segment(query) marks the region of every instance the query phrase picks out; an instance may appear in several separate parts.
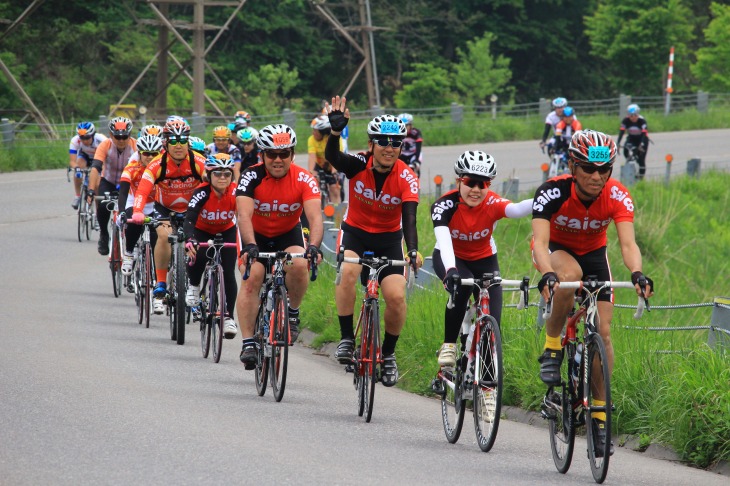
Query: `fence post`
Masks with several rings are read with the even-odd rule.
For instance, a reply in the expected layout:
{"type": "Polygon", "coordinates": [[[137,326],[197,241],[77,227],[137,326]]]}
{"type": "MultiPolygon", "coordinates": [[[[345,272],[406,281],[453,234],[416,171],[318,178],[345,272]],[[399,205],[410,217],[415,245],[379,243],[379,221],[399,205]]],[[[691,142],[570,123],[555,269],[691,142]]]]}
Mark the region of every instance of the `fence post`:
{"type": "Polygon", "coordinates": [[[381,106],[377,105],[373,105],[370,109],[372,117],[381,116],[384,114],[384,110],[381,106]]]}
{"type": "Polygon", "coordinates": [[[519,195],[519,178],[509,178],[503,181],[502,192],[502,196],[513,201],[517,200],[519,195]]]}
{"type": "MultiPolygon", "coordinates": [[[[717,297],[713,300],[714,304],[711,319],[711,326],[730,331],[730,298],[717,297]]],[[[730,349],[730,335],[723,332],[711,328],[708,334],[708,346],[726,349],[730,349]]]]}
{"type": "Polygon", "coordinates": [[[490,98],[492,115],[492,120],[496,120],[497,110],[497,106],[496,104],[498,99],[498,95],[492,94],[490,98]]]}
{"type": "Polygon", "coordinates": [[[451,102],[451,116],[453,124],[461,124],[463,120],[463,107],[455,102],[451,102]]]}
{"type": "Polygon", "coordinates": [[[624,164],[620,170],[620,182],[626,186],[632,186],[635,184],[637,175],[636,170],[634,164],[624,164]]]}
{"type": "Polygon", "coordinates": [[[631,104],[631,96],[623,94],[620,94],[619,101],[619,111],[618,115],[620,119],[623,119],[624,115],[627,111],[628,105],[631,104]]]}
{"type": "Polygon", "coordinates": [[[205,116],[200,114],[197,112],[192,112],[191,116],[190,121],[191,132],[197,136],[204,138],[205,134],[205,116]]]}
{"type": "Polygon", "coordinates": [[[697,94],[697,111],[701,113],[707,113],[708,109],[709,102],[709,98],[708,93],[701,90],[699,90],[697,94]]]}
{"type": "Polygon", "coordinates": [[[296,112],[293,111],[288,108],[284,108],[282,115],[285,124],[293,128],[295,128],[296,124],[296,112]]]}
{"type": "Polygon", "coordinates": [[[2,118],[0,121],[0,131],[2,134],[2,140],[4,145],[8,148],[12,148],[14,143],[14,124],[7,118],[2,118]]]}
{"type": "Polygon", "coordinates": [[[701,159],[697,158],[693,158],[688,160],[687,165],[687,176],[694,176],[699,178],[700,174],[701,164],[701,159]]]}
{"type": "Polygon", "coordinates": [[[673,160],[673,156],[671,154],[667,154],[665,158],[666,162],[665,185],[669,186],[670,182],[671,172],[671,165],[673,160]]]}
{"type": "Polygon", "coordinates": [[[106,135],[109,133],[108,121],[107,116],[103,115],[100,115],[99,118],[98,123],[96,127],[96,132],[99,133],[106,135]]]}
{"type": "Polygon", "coordinates": [[[539,101],[539,107],[538,105],[539,114],[540,118],[544,120],[547,116],[551,110],[551,102],[548,100],[544,98],[540,98],[539,101]]]}
{"type": "Polygon", "coordinates": [[[442,190],[443,177],[440,175],[436,175],[433,180],[435,185],[435,190],[436,192],[435,197],[438,198],[441,196],[442,190]]]}

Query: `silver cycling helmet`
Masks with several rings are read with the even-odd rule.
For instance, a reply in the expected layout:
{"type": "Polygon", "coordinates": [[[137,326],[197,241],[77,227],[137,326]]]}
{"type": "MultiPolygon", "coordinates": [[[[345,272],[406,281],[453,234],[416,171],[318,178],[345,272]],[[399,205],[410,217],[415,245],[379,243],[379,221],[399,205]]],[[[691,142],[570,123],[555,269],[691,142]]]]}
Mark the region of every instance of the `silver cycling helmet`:
{"type": "Polygon", "coordinates": [[[276,124],[274,125],[269,125],[261,129],[258,135],[257,142],[258,147],[262,150],[271,150],[291,148],[295,147],[297,143],[296,135],[293,129],[287,125],[283,124],[276,124]]]}
{"type": "Polygon", "coordinates": [[[465,151],[458,159],[455,163],[455,172],[460,177],[467,176],[471,178],[475,178],[485,180],[491,180],[497,175],[496,162],[492,156],[482,151],[465,151]]]}
{"type": "Polygon", "coordinates": [[[398,118],[392,115],[382,115],[374,117],[368,124],[367,129],[368,135],[372,138],[382,136],[405,137],[407,133],[406,125],[398,118]]]}

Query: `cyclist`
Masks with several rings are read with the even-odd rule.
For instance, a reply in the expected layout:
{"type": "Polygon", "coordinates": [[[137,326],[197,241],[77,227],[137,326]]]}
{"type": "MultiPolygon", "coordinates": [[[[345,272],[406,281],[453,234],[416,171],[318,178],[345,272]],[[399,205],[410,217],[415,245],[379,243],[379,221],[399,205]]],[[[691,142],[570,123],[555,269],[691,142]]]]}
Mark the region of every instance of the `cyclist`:
{"type": "MultiPolygon", "coordinates": [[[[92,202],[95,194],[108,192],[116,195],[122,173],[136,149],[136,139],[129,137],[133,126],[131,120],[125,117],[114,117],[109,122],[110,138],[102,142],[96,150],[92,164],[92,170],[89,176],[89,197],[92,202]]],[[[109,251],[109,234],[107,226],[111,215],[110,209],[99,201],[97,205],[97,218],[99,225],[100,236],[98,243],[98,251],[100,255],[107,255],[109,251]]]]}
{"type": "MultiPolygon", "coordinates": [[[[197,185],[202,182],[205,169],[205,158],[193,152],[189,146],[190,126],[182,118],[174,117],[163,127],[164,151],[152,160],[146,168],[135,194],[131,223],[142,224],[144,220],[143,210],[149,196],[154,193],[155,200],[154,209],[156,218],[170,217],[170,212],[183,213],[187,210],[189,201],[197,185]]],[[[154,257],[157,283],[153,293],[153,313],[162,314],[165,308],[164,300],[167,290],[167,274],[172,250],[169,244],[155,245],[154,257]]],[[[164,223],[156,229],[160,241],[166,242],[171,230],[170,223],[164,223]]]]}
{"type": "MultiPolygon", "coordinates": [[[[639,171],[638,178],[643,180],[646,169],[645,162],[648,149],[649,140],[647,123],[644,117],[640,115],[640,107],[636,104],[630,104],[627,108],[627,116],[622,120],[618,136],[617,144],[620,148],[621,141],[625,133],[627,134],[627,142],[637,148],[638,152],[638,157],[639,171]]],[[[630,154],[625,144],[624,147],[624,157],[628,158],[630,154]]]]}
{"type": "Polygon", "coordinates": [[[553,149],[553,144],[556,142],[554,137],[547,141],[547,138],[564,116],[564,111],[568,104],[567,98],[560,97],[553,99],[552,104],[553,110],[546,117],[545,122],[545,126],[541,141],[539,145],[543,151],[547,144],[548,150],[548,154],[551,154],[553,149]]]}
{"type": "Polygon", "coordinates": [[[563,117],[555,126],[555,138],[554,150],[563,150],[567,151],[573,134],[582,129],[582,124],[577,120],[573,107],[568,106],[563,109],[563,117]]]}
{"type": "Polygon", "coordinates": [[[81,188],[83,181],[83,176],[77,169],[89,167],[94,157],[97,148],[107,137],[96,132],[94,124],[90,122],[80,122],[76,128],[76,135],[71,138],[69,149],[69,168],[76,171],[76,176],[74,179],[74,186],[75,196],[71,206],[74,210],[78,209],[80,201],[81,188]]]}
{"type": "MultiPolygon", "coordinates": [[[[631,278],[639,295],[644,291],[647,298],[653,294],[651,279],[645,278],[642,272],[642,256],[635,239],[633,219],[635,207],[629,191],[618,181],[610,178],[617,151],[615,142],[603,133],[591,130],[583,130],[574,134],[569,147],[570,173],[548,180],[536,190],[533,205],[533,258],[536,268],[543,274],[537,286],[543,297],[549,301],[551,287],[554,291],[552,316],[546,321],[546,341],[543,354],[540,358],[540,378],[548,385],[560,384],[560,367],[563,356],[561,348],[561,331],[574,304],[574,292],[570,289],[560,290],[560,281],[576,281],[591,275],[601,280],[613,280],[607,257],[607,227],[614,220],[624,263],[631,273],[631,278]],[[647,283],[644,289],[640,288],[639,282],[647,283]]],[[[610,374],[613,368],[614,354],[610,334],[610,327],[613,314],[613,297],[611,289],[603,289],[598,298],[599,332],[605,344],[610,374]]],[[[605,444],[605,420],[598,415],[598,420],[593,423],[597,445],[605,444]]],[[[597,405],[605,405],[605,397],[595,396],[597,405]]]]}
{"type": "Polygon", "coordinates": [[[241,171],[247,168],[257,164],[260,162],[259,150],[256,144],[256,137],[250,128],[244,128],[237,133],[236,136],[239,141],[239,145],[243,147],[241,151],[241,171]]]}
{"type": "Polygon", "coordinates": [[[323,178],[329,189],[329,199],[334,204],[340,204],[340,177],[337,171],[325,158],[325,147],[330,135],[331,129],[328,117],[325,115],[320,115],[312,120],[310,125],[312,129],[312,134],[308,139],[308,161],[309,170],[319,181],[323,178]]]}
{"type": "MultiPolygon", "coordinates": [[[[368,124],[368,152],[351,155],[339,151],[340,135],[350,119],[345,97],[332,97],[332,104],[325,105],[331,125],[331,134],[326,146],[325,157],[337,169],[349,178],[349,206],[341,225],[338,246],[344,246],[346,257],[362,256],[365,251],[373,251],[377,257],[403,260],[402,240],[404,236],[411,264],[416,268],[422,265],[423,258],[417,250],[418,242],[416,223],[416,212],[419,199],[419,180],[415,173],[399,158],[400,148],[407,133],[405,124],[393,115],[376,116],[368,124]]],[[[383,362],[380,373],[384,386],[394,386],[399,378],[395,353],[396,344],[406,319],[405,284],[405,272],[403,268],[390,266],[380,272],[379,278],[386,305],[384,316],[385,332],[382,348],[383,362]]],[[[351,363],[354,349],[353,317],[356,279],[359,273],[364,284],[367,273],[357,265],[343,265],[341,284],[336,287],[335,297],[342,337],[334,356],[343,364],[351,363]]]]}
{"type": "MultiPolygon", "coordinates": [[[[209,182],[199,185],[191,197],[185,217],[184,230],[186,241],[185,245],[187,254],[191,258],[196,256],[198,249],[198,242],[214,239],[216,234],[221,233],[225,242],[237,242],[237,232],[235,219],[236,209],[236,184],[233,178],[234,163],[229,154],[219,153],[208,157],[205,168],[209,182]]],[[[233,317],[237,291],[236,265],[237,253],[234,248],[222,248],[221,258],[224,275],[224,282],[226,305],[223,332],[226,339],[233,339],[237,333],[237,327],[233,317]]],[[[186,304],[191,307],[199,305],[200,297],[200,284],[207,261],[205,252],[201,252],[193,265],[188,268],[189,285],[186,296],[186,304]]]]}
{"type": "MultiPolygon", "coordinates": [[[[498,220],[504,218],[518,218],[528,216],[532,210],[532,199],[527,199],[515,204],[490,190],[491,183],[497,173],[497,166],[493,157],[481,151],[466,151],[457,160],[454,167],[457,177],[457,189],[446,193],[434,202],[431,208],[431,216],[437,241],[433,253],[433,263],[436,274],[444,283],[445,288],[451,293],[455,285],[458,289],[453,307],[445,309],[444,340],[438,355],[438,364],[443,367],[454,367],[456,363],[456,342],[471,292],[477,298],[479,291],[459,284],[461,278],[469,278],[499,271],[496,242],[493,235],[498,220]]],[[[489,288],[491,314],[500,324],[502,305],[502,287],[498,285],[489,288]]]]}
{"type": "Polygon", "coordinates": [[[213,133],[213,143],[206,146],[206,155],[213,155],[221,153],[228,154],[234,165],[234,177],[233,181],[237,181],[240,174],[241,166],[241,152],[237,146],[231,143],[231,139],[232,131],[226,126],[219,126],[214,128],[213,133]]]}
{"type": "MultiPolygon", "coordinates": [[[[294,164],[294,149],[298,141],[294,130],[283,124],[265,126],[258,135],[257,144],[262,153],[263,163],[244,169],[241,175],[236,193],[237,198],[237,218],[242,244],[240,272],[244,274],[247,263],[252,260],[249,278],[242,283],[237,300],[237,311],[243,340],[240,359],[248,370],[255,368],[256,352],[253,334],[259,301],[258,296],[265,274],[264,264],[254,261],[259,251],[267,252],[284,251],[292,253],[305,252],[305,246],[300,219],[303,210],[306,214],[310,223],[310,239],[306,252],[310,261],[322,258],[319,249],[323,234],[322,214],[320,208],[320,191],[315,178],[304,169],[294,164]]],[[[292,343],[296,341],[299,334],[299,307],[308,286],[307,262],[298,258],[287,265],[286,286],[289,293],[289,324],[292,343]]]]}
{"type": "MultiPolygon", "coordinates": [[[[163,145],[163,141],[160,137],[152,135],[142,135],[137,141],[137,150],[123,171],[120,179],[119,196],[119,204],[120,210],[119,223],[132,218],[135,193],[138,188],[145,170],[151,161],[161,153],[163,145]]],[[[134,261],[134,248],[143,232],[143,226],[134,224],[126,226],[125,235],[125,246],[122,258],[122,265],[121,270],[123,275],[131,275],[134,261]]],[[[145,202],[143,212],[146,217],[152,215],[154,210],[154,198],[151,193],[145,202]]],[[[151,233],[151,242],[153,249],[156,241],[156,233],[151,233]]]]}
{"type": "Polygon", "coordinates": [[[413,127],[413,115],[404,113],[397,116],[406,126],[406,135],[404,139],[399,158],[402,160],[420,177],[420,171],[422,160],[422,146],[423,142],[421,130],[413,127]]]}

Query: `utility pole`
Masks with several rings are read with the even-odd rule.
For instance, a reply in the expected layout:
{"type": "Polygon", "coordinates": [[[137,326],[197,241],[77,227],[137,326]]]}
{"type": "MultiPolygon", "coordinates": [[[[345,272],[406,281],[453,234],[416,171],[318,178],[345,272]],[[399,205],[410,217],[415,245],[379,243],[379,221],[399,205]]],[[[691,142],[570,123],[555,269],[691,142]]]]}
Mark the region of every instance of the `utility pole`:
{"type": "Polygon", "coordinates": [[[367,12],[369,8],[369,4],[366,5],[367,0],[359,0],[359,9],[361,25],[361,40],[363,47],[365,61],[366,81],[369,107],[372,107],[378,104],[376,94],[376,84],[373,67],[372,55],[373,53],[371,45],[372,32],[368,27],[368,17],[367,12]]]}
{"type": "MultiPolygon", "coordinates": [[[[160,23],[158,28],[157,45],[157,49],[162,55],[158,56],[157,65],[156,92],[161,94],[155,98],[155,112],[158,117],[168,112],[167,107],[167,98],[166,94],[168,73],[168,57],[167,48],[169,40],[169,30],[164,24],[160,23]]],[[[159,7],[161,14],[166,18],[169,14],[169,4],[161,4],[159,7]]]]}
{"type": "Polygon", "coordinates": [[[205,59],[204,30],[204,0],[195,0],[193,22],[193,111],[203,116],[205,108],[205,68],[204,63],[205,59]]]}

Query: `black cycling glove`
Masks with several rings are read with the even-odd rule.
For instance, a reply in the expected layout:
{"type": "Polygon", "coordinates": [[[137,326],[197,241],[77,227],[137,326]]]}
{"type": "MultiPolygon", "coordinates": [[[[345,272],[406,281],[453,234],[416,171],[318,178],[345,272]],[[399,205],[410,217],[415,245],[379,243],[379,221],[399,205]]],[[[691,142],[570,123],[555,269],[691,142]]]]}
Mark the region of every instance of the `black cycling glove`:
{"type": "Polygon", "coordinates": [[[546,285],[548,285],[551,287],[557,282],[559,282],[558,275],[554,272],[548,272],[543,275],[539,281],[537,286],[540,293],[541,293],[546,285]]]}
{"type": "Polygon", "coordinates": [[[332,131],[340,132],[347,126],[349,119],[345,117],[343,112],[339,110],[332,110],[328,115],[332,131]]]}
{"type": "Polygon", "coordinates": [[[453,294],[455,291],[461,284],[461,279],[457,269],[455,268],[450,268],[447,272],[445,277],[443,280],[444,287],[448,292],[453,294]]]}
{"type": "Polygon", "coordinates": [[[306,251],[306,256],[309,261],[313,264],[316,264],[318,260],[318,257],[322,255],[322,253],[320,249],[315,245],[309,244],[306,251]]]}
{"type": "Polygon", "coordinates": [[[242,258],[244,254],[248,254],[248,260],[249,264],[254,258],[255,260],[258,256],[259,252],[258,248],[256,244],[251,243],[244,246],[238,256],[242,258]]]}
{"type": "Polygon", "coordinates": [[[643,289],[647,283],[648,284],[652,293],[654,291],[653,280],[645,276],[641,271],[637,271],[632,273],[631,280],[634,285],[638,285],[643,289]]]}

